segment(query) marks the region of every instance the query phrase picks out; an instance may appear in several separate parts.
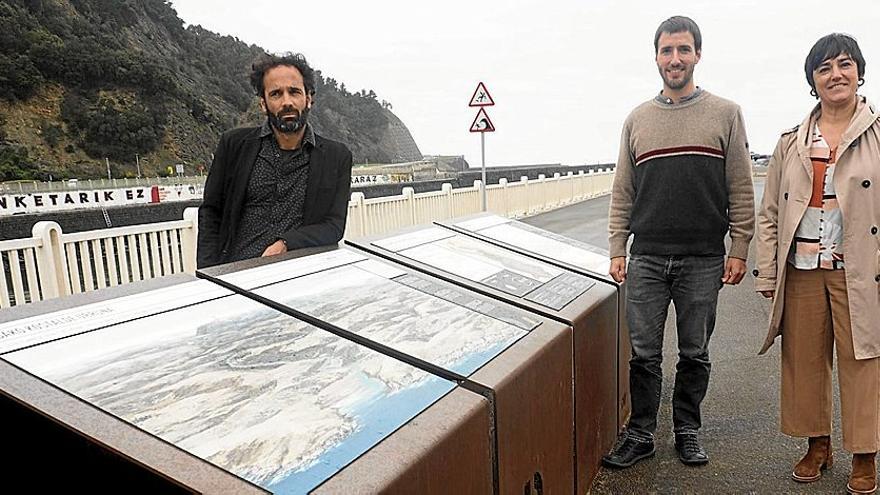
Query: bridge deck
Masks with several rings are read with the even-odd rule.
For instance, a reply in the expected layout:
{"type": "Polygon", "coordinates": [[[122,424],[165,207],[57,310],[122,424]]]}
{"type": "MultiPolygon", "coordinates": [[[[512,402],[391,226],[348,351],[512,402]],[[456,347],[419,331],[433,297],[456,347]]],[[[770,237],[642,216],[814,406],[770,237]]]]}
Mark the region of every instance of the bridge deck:
{"type": "MultiPolygon", "coordinates": [[[[764,357],[757,354],[765,335],[769,304],[753,291],[753,279],[749,276],[738,286],[721,289],[716,327],[710,346],[713,367],[709,391],[703,405],[702,439],[711,459],[708,465],[700,467],[686,467],[677,460],[671,430],[671,400],[677,354],[673,310],[667,320],[663,367],[664,380],[658,424],[656,456],[626,470],[601,470],[590,492],[594,494],[703,493],[844,493],[852,458],[840,448],[839,411],[835,415],[835,433],[832,440],[839,463],[819,481],[809,485],[796,484],[789,477],[793,465],[806,449],[806,441],[787,437],[778,431],[780,346],[776,344],[764,357]]],[[[610,198],[606,196],[527,219],[527,223],[607,249],[607,210],[610,198]]],[[[758,199],[764,190],[760,183],[755,187],[758,199]]],[[[839,405],[835,382],[835,408],[839,405]]],[[[749,273],[754,266],[750,259],[749,273]]]]}

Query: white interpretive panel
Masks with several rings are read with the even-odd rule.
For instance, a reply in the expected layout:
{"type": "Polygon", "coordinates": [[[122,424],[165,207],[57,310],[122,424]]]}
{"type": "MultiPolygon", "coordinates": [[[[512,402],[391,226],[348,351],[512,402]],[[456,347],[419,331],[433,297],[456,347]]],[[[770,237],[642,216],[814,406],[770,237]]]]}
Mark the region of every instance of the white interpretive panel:
{"type": "MultiPolygon", "coordinates": [[[[316,264],[311,258],[342,252],[361,255],[347,248],[329,253],[279,262],[271,265],[278,279],[288,279],[266,286],[242,285],[242,289],[281,303],[306,314],[406,354],[465,376],[479,368],[539,324],[525,313],[502,304],[484,300],[477,301],[463,290],[450,286],[441,287],[423,277],[411,275],[388,262],[370,259],[299,276],[301,263],[316,264]],[[295,274],[289,280],[287,274],[295,274]]],[[[263,270],[266,266],[220,276],[225,281],[261,281],[261,277],[251,277],[251,270],[263,270]]]]}
{"type": "MultiPolygon", "coordinates": [[[[455,384],[283,314],[244,297],[233,295],[63,338],[1,356],[5,360],[143,430],[274,493],[306,494],[455,388],[455,384]]],[[[345,293],[341,284],[326,284],[326,290],[340,290],[327,296],[344,302],[386,298],[368,285],[345,293]]],[[[364,320],[364,310],[357,305],[329,305],[322,312],[337,309],[351,312],[350,319],[364,320]]],[[[411,314],[411,305],[387,305],[389,319],[396,314],[411,314]]],[[[399,326],[389,325],[388,331],[401,331],[399,326]]],[[[437,342],[438,349],[449,343],[437,342]]]]}
{"type": "Polygon", "coordinates": [[[228,290],[206,281],[194,281],[141,293],[89,304],[0,324],[0,354],[83,332],[140,318],[231,294],[228,290]]]}
{"type": "Polygon", "coordinates": [[[578,267],[603,276],[607,275],[610,267],[609,253],[605,250],[520,222],[493,215],[488,215],[452,224],[463,229],[529,252],[578,267]]]}
{"type": "MultiPolygon", "coordinates": [[[[542,305],[558,311],[596,283],[584,276],[558,268],[547,263],[459,233],[447,231],[447,236],[434,235],[435,240],[425,243],[408,243],[405,235],[395,237],[394,246],[416,245],[395,252],[400,255],[442,271],[542,305]]],[[[420,240],[428,237],[419,230],[408,235],[420,240]]],[[[370,243],[374,246],[382,248],[388,244],[383,239],[370,243]]],[[[433,231],[439,227],[432,227],[426,230],[433,231]]]]}

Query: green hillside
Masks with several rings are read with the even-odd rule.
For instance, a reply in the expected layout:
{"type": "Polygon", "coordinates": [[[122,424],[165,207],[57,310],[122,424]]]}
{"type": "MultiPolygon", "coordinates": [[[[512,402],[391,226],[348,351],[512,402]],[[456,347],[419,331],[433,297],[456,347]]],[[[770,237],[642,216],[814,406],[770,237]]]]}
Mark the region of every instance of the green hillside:
{"type": "MultiPolygon", "coordinates": [[[[105,158],[109,159],[114,177],[135,176],[136,156],[140,158],[143,175],[163,174],[169,165],[186,163],[187,173],[195,173],[207,166],[220,133],[232,127],[259,123],[262,119],[247,77],[252,61],[265,50],[229,36],[222,36],[196,25],[185,27],[170,3],[162,0],[3,0],[0,4],[0,180],[106,176],[105,158]]],[[[406,128],[372,90],[348,91],[344,85],[319,73],[315,106],[309,118],[318,133],[345,142],[355,154],[355,161],[386,162],[422,159],[419,151],[406,128]]]]}

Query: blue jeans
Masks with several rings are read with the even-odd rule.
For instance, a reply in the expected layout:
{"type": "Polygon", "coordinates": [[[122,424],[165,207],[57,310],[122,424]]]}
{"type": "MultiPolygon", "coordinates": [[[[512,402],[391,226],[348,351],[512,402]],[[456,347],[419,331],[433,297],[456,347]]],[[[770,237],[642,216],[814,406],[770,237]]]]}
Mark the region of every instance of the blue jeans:
{"type": "Polygon", "coordinates": [[[696,432],[701,426],[700,405],[707,391],[711,365],[708,352],[709,341],[715,325],[717,301],[724,269],[724,256],[706,256],[632,255],[627,269],[626,290],[626,316],[632,344],[632,357],[630,361],[630,380],[632,412],[628,427],[629,432],[644,439],[652,439],[656,426],[662,386],[662,351],[665,325],[670,301],[675,305],[679,356],[673,398],[673,428],[675,433],[696,432]]]}

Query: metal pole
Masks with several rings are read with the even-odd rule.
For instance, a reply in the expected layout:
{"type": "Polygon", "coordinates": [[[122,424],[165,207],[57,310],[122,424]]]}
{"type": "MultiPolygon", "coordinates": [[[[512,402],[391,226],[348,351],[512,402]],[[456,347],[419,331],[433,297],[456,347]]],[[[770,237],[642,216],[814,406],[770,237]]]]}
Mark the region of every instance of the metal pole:
{"type": "Polygon", "coordinates": [[[107,170],[108,176],[108,180],[111,180],[112,178],[111,171],[110,167],[109,160],[106,156],[105,159],[107,170]]]}
{"type": "Polygon", "coordinates": [[[141,177],[141,173],[139,161],[139,156],[140,155],[136,154],[136,159],[137,177],[139,178],[141,177]]]}
{"type": "Polygon", "coordinates": [[[485,132],[481,132],[481,146],[482,168],[482,211],[484,212],[488,211],[487,204],[486,162],[485,161],[485,132]]]}

